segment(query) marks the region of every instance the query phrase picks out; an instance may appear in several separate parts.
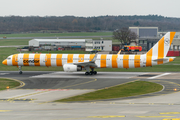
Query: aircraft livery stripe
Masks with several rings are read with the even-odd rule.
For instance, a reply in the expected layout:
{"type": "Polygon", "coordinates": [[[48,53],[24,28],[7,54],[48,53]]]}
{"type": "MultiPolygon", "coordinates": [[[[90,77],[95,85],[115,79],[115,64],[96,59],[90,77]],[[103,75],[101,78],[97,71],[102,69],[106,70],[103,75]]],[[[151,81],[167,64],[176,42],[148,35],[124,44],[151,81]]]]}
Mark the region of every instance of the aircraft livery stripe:
{"type": "Polygon", "coordinates": [[[90,60],[88,61],[92,61],[93,57],[94,59],[95,54],[90,54],[90,59],[89,57],[90,60]]]}
{"type": "Polygon", "coordinates": [[[29,54],[24,54],[23,57],[23,65],[25,66],[29,66],[29,61],[30,63],[29,58],[29,54]]]}
{"type": "Polygon", "coordinates": [[[136,68],[140,67],[140,55],[135,55],[134,59],[134,63],[135,67],[136,68]]]}
{"type": "Polygon", "coordinates": [[[84,62],[84,54],[79,54],[79,61],[77,62],[84,62]]]}
{"type": "Polygon", "coordinates": [[[152,52],[153,48],[151,48],[151,49],[146,55],[146,66],[152,66],[152,52]]]}
{"type": "Polygon", "coordinates": [[[40,66],[40,54],[35,54],[34,59],[34,61],[38,61],[33,64],[36,66],[40,66]]]}
{"type": "Polygon", "coordinates": [[[67,63],[72,63],[73,61],[73,54],[68,54],[67,63]]]}
{"type": "Polygon", "coordinates": [[[107,53],[106,59],[107,59],[106,63],[106,67],[111,68],[112,68],[112,61],[111,63],[112,59],[112,55],[108,54],[107,53]]]}
{"type": "Polygon", "coordinates": [[[57,66],[62,66],[62,54],[57,54],[56,58],[56,62],[57,66]]]}
{"type": "Polygon", "coordinates": [[[170,32],[170,47],[171,45],[171,44],[173,40],[174,36],[176,32],[170,32]]]}
{"type": "Polygon", "coordinates": [[[112,64],[112,68],[117,68],[118,67],[117,63],[117,59],[118,55],[112,55],[112,62],[111,60],[112,64]]]}
{"type": "Polygon", "coordinates": [[[17,61],[18,55],[16,53],[14,56],[13,54],[12,61],[12,65],[14,66],[18,66],[18,62],[17,61]]]}
{"type": "Polygon", "coordinates": [[[129,68],[129,55],[123,55],[123,68],[129,68]]]}
{"type": "Polygon", "coordinates": [[[46,66],[51,66],[51,54],[46,54],[45,60],[46,58],[45,62],[46,61],[45,65],[46,63],[46,66]]]}
{"type": "Polygon", "coordinates": [[[107,55],[102,54],[101,57],[101,63],[100,67],[103,68],[107,67],[106,66],[106,57],[107,55]]]}
{"type": "MultiPolygon", "coordinates": [[[[164,37],[159,41],[158,46],[158,59],[165,57],[164,56],[164,37]]],[[[163,60],[161,61],[157,61],[157,64],[163,64],[163,60]]]]}
{"type": "Polygon", "coordinates": [[[129,68],[135,68],[135,65],[134,61],[135,55],[129,55],[129,68]]]}
{"type": "Polygon", "coordinates": [[[57,66],[56,63],[56,58],[57,54],[51,54],[51,66],[57,66]]]}
{"type": "Polygon", "coordinates": [[[29,60],[32,62],[29,62],[29,66],[34,66],[34,63],[38,61],[34,61],[34,54],[29,54],[29,60]]]}
{"type": "Polygon", "coordinates": [[[8,65],[7,61],[9,60],[5,59],[3,62],[4,65],[8,65]]]}

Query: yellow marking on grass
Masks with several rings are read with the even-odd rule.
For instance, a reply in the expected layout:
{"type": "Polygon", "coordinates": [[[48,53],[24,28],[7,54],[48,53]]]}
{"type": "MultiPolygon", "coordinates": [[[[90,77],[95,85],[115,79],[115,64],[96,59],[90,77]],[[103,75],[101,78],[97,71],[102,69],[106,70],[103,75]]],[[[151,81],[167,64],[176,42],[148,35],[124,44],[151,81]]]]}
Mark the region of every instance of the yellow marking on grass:
{"type": "Polygon", "coordinates": [[[10,78],[5,78],[7,79],[16,81],[20,83],[21,85],[17,87],[11,89],[15,89],[20,88],[26,85],[25,84],[25,83],[19,80],[10,78]]]}

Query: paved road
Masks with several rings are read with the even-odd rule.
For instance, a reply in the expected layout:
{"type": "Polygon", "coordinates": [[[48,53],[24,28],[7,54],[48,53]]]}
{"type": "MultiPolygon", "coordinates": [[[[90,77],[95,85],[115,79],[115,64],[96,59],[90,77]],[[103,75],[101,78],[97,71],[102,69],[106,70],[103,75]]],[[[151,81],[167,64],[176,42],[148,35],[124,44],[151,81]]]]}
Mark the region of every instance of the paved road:
{"type": "Polygon", "coordinates": [[[42,120],[96,120],[110,120],[114,119],[137,120],[141,119],[150,120],[179,120],[175,118],[180,118],[180,98],[179,100],[180,92],[179,93],[180,87],[179,73],[169,73],[137,72],[101,72],[94,76],[85,76],[83,72],[75,73],[53,72],[34,72],[26,71],[23,75],[19,75],[17,71],[13,72],[5,71],[0,71],[0,77],[6,77],[20,80],[24,83],[21,88],[10,90],[0,92],[0,119],[17,120],[29,120],[33,119],[42,120]],[[164,85],[164,90],[160,92],[144,95],[126,98],[106,100],[96,101],[89,101],[74,103],[60,103],[52,102],[53,100],[60,99],[93,91],[95,90],[120,84],[136,80],[143,80],[155,82],[164,85]],[[176,87],[177,91],[173,91],[176,87]]]}

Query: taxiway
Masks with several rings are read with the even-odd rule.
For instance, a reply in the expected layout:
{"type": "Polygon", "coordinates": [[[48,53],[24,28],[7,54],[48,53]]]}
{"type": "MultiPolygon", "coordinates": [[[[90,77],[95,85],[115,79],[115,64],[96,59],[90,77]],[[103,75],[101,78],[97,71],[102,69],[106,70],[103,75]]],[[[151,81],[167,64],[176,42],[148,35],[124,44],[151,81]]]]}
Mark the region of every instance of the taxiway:
{"type": "Polygon", "coordinates": [[[0,71],[0,77],[13,79],[22,81],[22,83],[20,87],[16,89],[12,89],[8,90],[0,91],[0,119],[17,120],[32,120],[30,119],[39,120],[78,120],[76,119],[85,120],[104,120],[102,119],[110,120],[114,119],[135,120],[143,119],[150,120],[177,120],[180,116],[180,96],[180,79],[179,81],[180,76],[178,72],[171,72],[165,73],[161,72],[157,73],[149,72],[98,72],[99,75],[87,76],[82,72],[75,73],[55,72],[34,72],[26,71],[20,76],[17,71],[0,71]],[[135,80],[142,80],[154,82],[158,83],[164,86],[163,90],[159,92],[131,97],[106,100],[94,101],[88,101],[72,103],[57,103],[52,101],[64,98],[85,93],[129,82],[133,81],[135,80]],[[174,90],[176,87],[176,91],[174,90]]]}

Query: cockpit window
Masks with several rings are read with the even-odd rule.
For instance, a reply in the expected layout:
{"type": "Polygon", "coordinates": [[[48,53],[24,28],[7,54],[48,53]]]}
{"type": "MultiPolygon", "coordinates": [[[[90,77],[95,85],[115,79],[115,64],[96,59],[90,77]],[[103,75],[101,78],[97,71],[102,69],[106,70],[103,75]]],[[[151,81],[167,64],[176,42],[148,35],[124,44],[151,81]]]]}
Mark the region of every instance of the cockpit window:
{"type": "Polygon", "coordinates": [[[10,57],[6,58],[9,60],[12,58],[10,57]]]}

